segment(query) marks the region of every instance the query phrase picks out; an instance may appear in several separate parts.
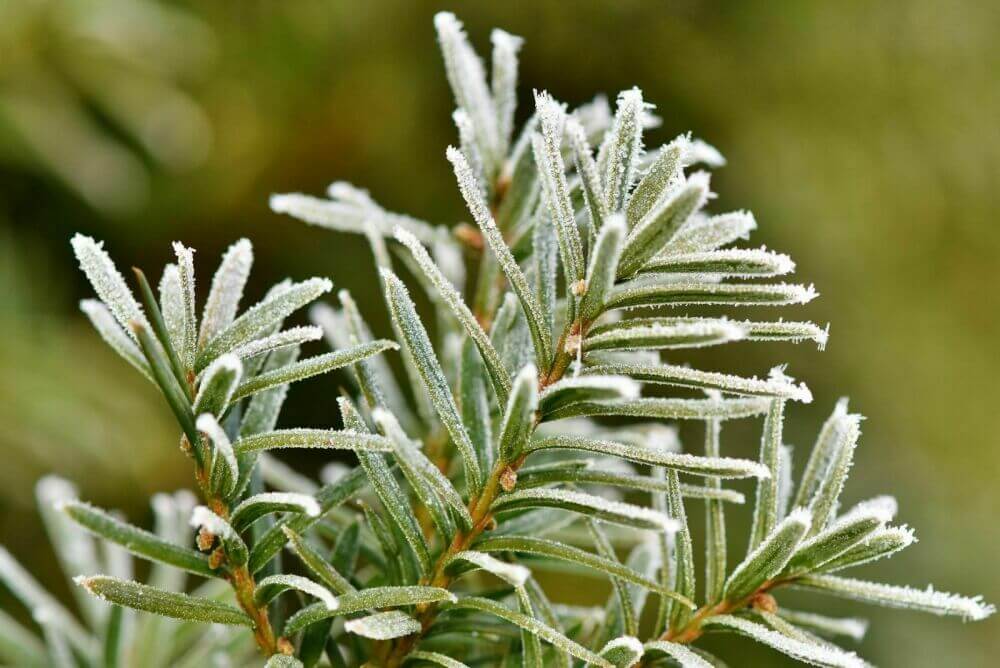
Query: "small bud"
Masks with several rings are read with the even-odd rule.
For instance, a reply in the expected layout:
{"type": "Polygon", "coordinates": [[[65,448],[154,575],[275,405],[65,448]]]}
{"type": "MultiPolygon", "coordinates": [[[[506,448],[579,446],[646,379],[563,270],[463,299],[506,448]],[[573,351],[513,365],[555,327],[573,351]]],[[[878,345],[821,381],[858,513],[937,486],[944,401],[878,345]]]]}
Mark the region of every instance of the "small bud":
{"type": "Polygon", "coordinates": [[[497,528],[498,524],[496,520],[493,516],[490,516],[484,528],[485,531],[493,531],[497,528]]]}
{"type": "Polygon", "coordinates": [[[212,552],[209,558],[209,566],[213,569],[217,569],[221,567],[225,560],[225,554],[224,550],[221,546],[212,552]]]}
{"type": "Polygon", "coordinates": [[[480,251],[484,248],[484,240],[481,232],[476,228],[466,223],[463,223],[456,226],[453,231],[453,234],[459,241],[473,249],[480,251]]]}
{"type": "Polygon", "coordinates": [[[288,639],[284,637],[279,637],[277,640],[277,648],[280,653],[286,655],[290,656],[294,654],[294,647],[288,639]]]}
{"type": "Polygon", "coordinates": [[[753,609],[771,613],[776,613],[778,609],[778,604],[773,595],[763,592],[754,596],[751,602],[751,606],[753,609]]]}
{"type": "Polygon", "coordinates": [[[572,293],[577,297],[581,296],[585,294],[587,290],[587,282],[583,279],[581,279],[572,284],[571,289],[572,293]]]}
{"type": "Polygon", "coordinates": [[[517,481],[517,473],[508,465],[503,471],[500,478],[500,485],[504,492],[510,492],[515,488],[517,481]]]}
{"type": "Polygon", "coordinates": [[[215,540],[215,536],[205,528],[201,527],[198,532],[196,542],[198,549],[202,551],[207,551],[211,549],[215,540]]]}

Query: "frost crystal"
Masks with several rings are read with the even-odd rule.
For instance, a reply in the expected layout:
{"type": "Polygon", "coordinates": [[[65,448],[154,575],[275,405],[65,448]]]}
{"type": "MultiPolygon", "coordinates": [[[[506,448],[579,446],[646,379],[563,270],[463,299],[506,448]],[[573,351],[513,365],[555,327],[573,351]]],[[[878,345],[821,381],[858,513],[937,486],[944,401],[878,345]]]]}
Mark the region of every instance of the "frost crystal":
{"type": "Polygon", "coordinates": [[[98,295],[124,330],[130,337],[135,338],[130,323],[134,322],[149,328],[148,322],[141,308],[107,253],[103,248],[103,243],[97,242],[92,238],[77,233],[70,241],[80,266],[98,295]]]}

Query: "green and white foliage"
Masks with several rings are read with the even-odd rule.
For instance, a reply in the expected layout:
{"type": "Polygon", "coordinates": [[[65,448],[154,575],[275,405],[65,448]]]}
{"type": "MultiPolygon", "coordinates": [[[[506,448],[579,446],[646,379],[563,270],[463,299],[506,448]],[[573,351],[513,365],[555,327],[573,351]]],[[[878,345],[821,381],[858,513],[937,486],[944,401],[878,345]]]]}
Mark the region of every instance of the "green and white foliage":
{"type": "Polygon", "coordinates": [[[0,581],[20,605],[0,614],[0,663],[25,668],[72,668],[78,666],[148,666],[155,668],[253,664],[260,661],[246,615],[239,609],[229,585],[213,575],[206,556],[195,549],[188,522],[196,500],[188,490],[152,497],[153,531],[147,531],[127,523],[118,513],[104,511],[79,500],[76,488],[69,482],[50,475],[36,483],[36,496],[40,514],[54,550],[75,594],[76,610],[72,612],[42,586],[6,549],[0,547],[0,581]],[[153,562],[145,585],[133,581],[134,557],[153,562]]]}
{"type": "Polygon", "coordinates": [[[582,666],[723,665],[697,645],[707,630],[744,635],[803,662],[821,665],[865,665],[855,654],[826,638],[859,640],[865,621],[826,616],[822,595],[970,619],[987,618],[994,608],[977,598],[852,579],[840,572],[894,554],[915,542],[911,529],[893,525],[897,509],[891,497],[877,497],[844,510],[845,486],[861,436],[861,418],[838,403],[798,476],[782,436],[786,414],[814,397],[779,366],[764,378],[689,367],[680,359],[683,349],[777,341],[827,343],[827,329],[806,321],[753,318],[744,308],[803,304],[817,295],[811,286],[779,282],[796,268],[790,257],[761,248],[733,248],[757,226],[751,213],[711,211],[710,169],[725,163],[716,149],[685,134],[653,149],[645,133],[659,121],[638,88],[573,109],[538,91],[533,116],[519,132],[513,130],[520,38],[494,31],[490,74],[454,16],[444,12],[434,19],[456,105],[457,146],[446,150],[473,225],[439,226],[383,209],[367,192],[337,181],[324,197],[274,195],[274,210],[335,231],[364,234],[371,247],[394,341],[377,339],[350,293],[309,309],[314,326],[285,326],[284,321],[332,287],[325,278],[281,282],[241,315],[238,310],[253,256],[248,241],[227,250],[199,316],[192,250],[178,243],[155,296],[140,271],[135,294],[98,243],[78,235],[73,247],[99,298],[81,305],[101,336],[159,389],[178,422],[182,448],[192,458],[200,501],[158,496],[156,532],[145,531],[46,482],[42,512],[64,566],[82,587],[77,614],[61,606],[3,552],[0,578],[33,615],[37,629],[0,618],[0,656],[19,665],[203,665],[222,650],[235,665],[254,643],[268,666],[582,666]],[[344,368],[340,429],[274,429],[289,383],[344,368]],[[566,605],[545,592],[551,574],[608,579],[613,595],[597,609],[566,605]],[[348,450],[314,482],[263,451],[289,447],[348,450]],[[754,517],[749,537],[727,530],[726,508],[753,499],[754,517]],[[705,426],[705,446],[683,451],[674,423],[683,420],[705,426]],[[727,422],[754,421],[760,442],[732,448],[727,422]],[[779,600],[788,587],[816,594],[814,610],[787,610],[779,600]],[[148,584],[133,581],[122,552],[154,562],[148,584]],[[300,359],[300,346],[323,334],[334,351],[300,359]],[[706,548],[696,545],[688,524],[705,512],[706,548]],[[431,317],[418,310],[418,290],[433,304],[431,317]],[[732,545],[747,545],[743,558],[726,559],[732,545]],[[756,486],[751,496],[732,485],[756,486]]]}

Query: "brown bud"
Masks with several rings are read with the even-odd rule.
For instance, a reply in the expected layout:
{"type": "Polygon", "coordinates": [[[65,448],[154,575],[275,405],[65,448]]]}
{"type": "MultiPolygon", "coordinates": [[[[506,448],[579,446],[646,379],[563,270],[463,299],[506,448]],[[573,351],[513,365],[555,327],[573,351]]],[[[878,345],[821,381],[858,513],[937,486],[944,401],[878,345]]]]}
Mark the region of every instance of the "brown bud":
{"type": "Polygon", "coordinates": [[[281,654],[288,655],[294,655],[294,647],[288,639],[284,637],[279,637],[277,640],[277,649],[281,654]]]}
{"type": "Polygon", "coordinates": [[[196,541],[197,547],[202,551],[207,551],[211,549],[215,540],[215,536],[204,527],[199,529],[196,541]]]}
{"type": "Polygon", "coordinates": [[[571,292],[576,296],[581,296],[585,294],[587,290],[587,283],[584,279],[580,279],[572,284],[571,288],[571,292]]]}
{"type": "Polygon", "coordinates": [[[466,223],[462,223],[453,228],[453,234],[459,241],[473,249],[481,251],[484,247],[484,242],[482,234],[478,229],[466,223]]]}
{"type": "Polygon", "coordinates": [[[492,531],[496,529],[498,525],[496,520],[492,515],[488,519],[486,524],[484,528],[485,531],[492,531]]]}
{"type": "Polygon", "coordinates": [[[751,606],[753,609],[771,613],[777,612],[779,606],[775,598],[770,594],[762,591],[754,596],[751,602],[751,606]]]}
{"type": "Polygon", "coordinates": [[[504,492],[510,492],[515,488],[517,481],[517,473],[508,465],[503,471],[500,478],[500,485],[504,492]]]}
{"type": "Polygon", "coordinates": [[[221,567],[225,560],[225,552],[221,546],[212,552],[209,558],[209,564],[210,568],[215,569],[221,567]]]}

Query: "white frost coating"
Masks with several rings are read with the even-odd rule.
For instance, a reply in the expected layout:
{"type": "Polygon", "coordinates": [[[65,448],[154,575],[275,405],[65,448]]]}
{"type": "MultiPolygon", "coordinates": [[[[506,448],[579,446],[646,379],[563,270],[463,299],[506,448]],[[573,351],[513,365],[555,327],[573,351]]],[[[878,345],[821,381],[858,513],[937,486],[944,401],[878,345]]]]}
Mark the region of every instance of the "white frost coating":
{"type": "Polygon", "coordinates": [[[711,664],[693,651],[687,646],[676,643],[665,641],[654,641],[645,644],[644,649],[646,653],[655,652],[661,652],[671,657],[679,664],[681,668],[713,668],[711,664]]]}
{"type": "Polygon", "coordinates": [[[477,347],[490,373],[490,378],[502,404],[511,390],[506,367],[476,318],[466,304],[460,293],[433,261],[424,248],[414,236],[400,227],[395,230],[395,238],[409,249],[426,277],[434,284],[442,298],[477,347]]]}
{"type": "Polygon", "coordinates": [[[812,519],[812,515],[808,509],[799,507],[792,510],[787,516],[786,521],[791,523],[792,522],[800,524],[807,527],[811,525],[812,519]]]}
{"type": "Polygon", "coordinates": [[[823,570],[827,572],[834,572],[887,558],[917,542],[913,529],[905,525],[896,527],[895,526],[878,529],[867,536],[863,542],[829,563],[823,565],[823,570]]]}
{"type": "Polygon", "coordinates": [[[487,189],[484,160],[476,136],[474,125],[467,112],[460,107],[453,112],[452,118],[458,132],[460,148],[467,157],[476,176],[481,192],[485,197],[487,189]]]}
{"type": "Polygon", "coordinates": [[[612,662],[616,665],[621,665],[632,666],[641,658],[644,652],[644,647],[642,643],[638,638],[631,636],[622,636],[608,641],[600,651],[601,656],[608,658],[612,658],[612,662]]]}
{"type": "Polygon", "coordinates": [[[321,509],[317,501],[310,495],[291,492],[266,492],[253,495],[241,502],[232,512],[232,516],[237,525],[241,525],[239,521],[241,515],[257,506],[276,506],[284,510],[291,507],[297,507],[301,513],[311,517],[319,517],[321,509]]]}
{"type": "Polygon", "coordinates": [[[806,340],[811,340],[817,343],[818,350],[824,350],[829,338],[829,324],[824,328],[810,322],[800,322],[786,321],[782,319],[774,322],[764,322],[744,321],[735,323],[746,330],[748,339],[752,341],[765,341],[772,340],[798,342],[806,340]]]}
{"type": "Polygon", "coordinates": [[[827,575],[803,577],[796,585],[815,591],[820,591],[841,597],[875,604],[887,607],[916,610],[939,615],[951,615],[961,617],[967,621],[978,621],[995,614],[995,606],[985,603],[982,596],[969,597],[935,590],[930,584],[923,590],[905,586],[898,586],[827,575]]]}
{"type": "Polygon", "coordinates": [[[551,347],[550,334],[540,306],[530,285],[498,228],[480,192],[474,175],[467,161],[461,152],[450,146],[446,151],[447,158],[453,166],[458,185],[469,210],[495,256],[525,312],[531,336],[536,348],[536,358],[546,365],[551,356],[551,347]]]}
{"type": "Polygon", "coordinates": [[[236,388],[239,384],[242,376],[243,366],[238,356],[231,354],[225,354],[213,361],[200,375],[201,379],[199,388],[193,406],[201,406],[206,397],[205,393],[214,390],[212,380],[217,374],[225,373],[233,375],[233,381],[227,386],[225,395],[220,405],[224,407],[228,405],[236,388]]]}
{"type": "MultiPolygon", "coordinates": [[[[607,215],[603,194],[604,190],[600,175],[589,144],[586,131],[575,115],[566,119],[565,130],[570,142],[574,156],[577,172],[581,180],[586,197],[586,203],[589,208],[598,210],[600,219],[605,219],[607,215]],[[592,199],[590,193],[595,194],[592,199]]],[[[611,221],[605,220],[604,225],[608,224],[611,221]]],[[[593,211],[590,215],[593,219],[593,211]]],[[[591,222],[599,223],[599,220],[591,222]]],[[[588,276],[588,284],[590,280],[588,276]]]]}
{"type": "MultiPolygon", "coordinates": [[[[620,213],[605,216],[602,212],[594,213],[591,205],[591,216],[594,225],[603,222],[593,243],[577,317],[582,323],[588,323],[599,317],[607,296],[614,284],[621,255],[623,240],[626,233],[625,217],[620,213]]],[[[583,347],[576,345],[578,356],[583,347]]],[[[588,188],[587,192],[592,191],[596,186],[588,188]]]]}
{"type": "Polygon", "coordinates": [[[253,252],[251,242],[246,239],[240,239],[227,249],[213,278],[209,294],[203,310],[198,342],[201,347],[231,323],[235,318],[253,262],[253,252]]]}
{"type": "MultiPolygon", "coordinates": [[[[886,523],[890,521],[892,517],[887,508],[876,505],[866,506],[860,504],[841,517],[831,523],[828,527],[801,543],[797,549],[798,554],[806,553],[811,548],[828,540],[839,532],[853,524],[873,521],[878,524],[872,533],[881,531],[886,523]]],[[[836,562],[840,554],[819,564],[824,564],[828,561],[836,562]]],[[[873,534],[869,534],[861,544],[866,544],[873,534]]]]}
{"type": "Polygon", "coordinates": [[[643,649],[643,644],[638,638],[631,636],[622,636],[609,641],[602,650],[602,654],[609,650],[621,648],[626,649],[641,656],[643,649]]]}
{"type": "Polygon", "coordinates": [[[172,244],[177,260],[183,303],[182,345],[177,352],[186,368],[192,368],[197,350],[197,320],[195,302],[195,279],[193,257],[194,250],[177,241],[172,244]]]}
{"type": "Polygon", "coordinates": [[[841,517],[846,517],[854,513],[870,511],[877,513],[885,517],[884,522],[888,522],[895,518],[898,511],[898,503],[895,497],[888,495],[881,495],[858,503],[841,517]]]}
{"type": "Polygon", "coordinates": [[[439,12],[433,18],[445,64],[447,77],[458,105],[468,113],[474,124],[484,156],[493,164],[499,158],[500,138],[495,107],[491,92],[487,86],[484,66],[469,43],[460,21],[451,12],[439,12]]]}
{"type": "Polygon", "coordinates": [[[884,525],[893,519],[896,508],[893,497],[878,497],[869,501],[861,502],[833,521],[827,531],[841,528],[849,524],[863,519],[870,518],[884,525]],[[889,499],[892,503],[884,500],[889,499]]]}
{"type": "Polygon", "coordinates": [[[794,271],[796,265],[789,255],[767,250],[764,246],[757,249],[747,249],[741,248],[663,255],[657,256],[643,267],[643,273],[670,272],[686,272],[694,274],[714,274],[731,277],[743,278],[770,277],[784,275],[794,271]]]}
{"type": "Polygon", "coordinates": [[[723,167],[727,162],[725,158],[717,148],[700,139],[692,139],[687,144],[683,159],[685,166],[701,163],[713,168],[723,167]]]}
{"type": "Polygon", "coordinates": [[[620,374],[632,377],[645,382],[675,384],[677,385],[720,390],[724,392],[754,396],[770,396],[808,403],[812,402],[812,395],[806,384],[794,385],[791,378],[779,372],[771,371],[768,380],[742,377],[724,373],[703,371],[675,365],[655,365],[607,364],[591,366],[586,371],[599,377],[603,374],[620,374]]]}
{"type": "Polygon", "coordinates": [[[513,586],[522,586],[531,575],[531,570],[521,565],[504,562],[486,553],[469,550],[465,550],[454,555],[450,561],[460,560],[468,562],[492,574],[513,586]]]}
{"type": "Polygon", "coordinates": [[[739,306],[750,305],[766,305],[770,306],[804,304],[816,298],[819,294],[812,285],[780,283],[768,284],[741,284],[698,282],[641,282],[634,286],[627,283],[616,288],[609,301],[608,308],[624,308],[628,309],[662,305],[670,306],[707,304],[739,306]]]}
{"type": "Polygon", "coordinates": [[[498,508],[524,501],[547,501],[551,507],[564,507],[559,504],[569,504],[596,509],[606,514],[605,520],[615,522],[614,516],[619,518],[619,522],[631,520],[654,525],[661,531],[672,533],[680,530],[680,523],[662,513],[643,507],[611,500],[591,494],[565,489],[538,488],[516,491],[501,497],[496,504],[498,508]]]}
{"type": "Polygon", "coordinates": [[[295,326],[293,327],[262,338],[249,341],[232,349],[230,353],[240,359],[244,359],[280,348],[318,340],[322,338],[324,332],[320,326],[295,326]]]}
{"type": "Polygon", "coordinates": [[[582,246],[565,172],[566,168],[561,155],[561,147],[566,117],[564,107],[545,92],[535,92],[536,109],[540,130],[532,139],[533,151],[547,205],[558,236],[561,255],[568,282],[576,282],[584,277],[584,264],[582,246]]]}
{"type": "Polygon", "coordinates": [[[715,197],[710,188],[710,173],[699,171],[691,175],[676,188],[665,196],[633,227],[624,243],[619,271],[619,277],[631,275],[639,271],[663,249],[670,246],[670,240],[687,222],[693,214],[701,210],[710,198],[715,197]]]}
{"type": "Polygon", "coordinates": [[[385,452],[391,450],[391,444],[383,437],[369,433],[355,431],[347,429],[342,430],[299,428],[289,428],[260,433],[242,438],[233,446],[243,453],[282,448],[328,448],[350,450],[360,450],[385,452]]]}
{"type": "Polygon", "coordinates": [[[826,420],[821,428],[815,444],[812,449],[805,469],[800,479],[799,489],[796,494],[795,505],[806,505],[810,503],[813,497],[817,492],[830,467],[833,460],[839,451],[838,438],[850,422],[860,420],[860,416],[849,416],[847,412],[848,408],[848,400],[845,396],[838,401],[830,417],[826,420]]]}
{"type": "Polygon", "coordinates": [[[597,332],[588,334],[584,342],[584,348],[598,350],[605,349],[628,350],[655,349],[677,347],[700,347],[721,344],[740,340],[746,337],[746,330],[739,324],[723,319],[691,319],[671,318],[655,319],[649,318],[622,322],[600,328],[597,332]]]}
{"type": "Polygon", "coordinates": [[[496,110],[496,117],[501,155],[507,151],[512,137],[517,98],[516,91],[518,76],[518,53],[523,44],[523,39],[499,29],[493,29],[491,33],[491,42],[493,46],[491,61],[491,90],[496,110]]]}
{"type": "Polygon", "coordinates": [[[740,239],[747,239],[757,225],[753,215],[746,211],[737,211],[704,218],[694,218],[671,239],[664,252],[672,254],[709,251],[719,248],[740,239]]]}
{"type": "Polygon", "coordinates": [[[617,375],[595,374],[562,379],[548,386],[539,396],[539,402],[555,395],[577,391],[596,390],[602,398],[611,398],[634,399],[640,395],[641,384],[624,375],[617,375]]]}
{"type": "Polygon", "coordinates": [[[290,314],[308,304],[332,288],[332,283],[327,279],[314,277],[298,283],[283,282],[272,287],[261,301],[251,307],[233,321],[230,325],[208,342],[199,355],[199,361],[202,366],[219,356],[260,336],[269,334],[290,314]]]}
{"type": "Polygon", "coordinates": [[[618,97],[617,108],[613,124],[599,150],[598,165],[604,168],[605,202],[608,211],[616,211],[621,209],[625,203],[625,199],[634,179],[642,149],[642,117],[646,110],[641,91],[637,87],[621,92],[618,97]]]}
{"type": "Polygon", "coordinates": [[[838,405],[833,417],[827,422],[831,424],[827,457],[828,462],[823,468],[820,481],[809,505],[813,512],[816,522],[812,530],[814,534],[827,525],[830,518],[835,515],[840,496],[853,463],[853,458],[860,436],[860,424],[862,416],[855,414],[846,414],[846,402],[841,401],[838,405]]]}
{"type": "Polygon", "coordinates": [[[372,418],[381,431],[392,441],[397,462],[414,485],[423,499],[426,486],[430,487],[438,497],[448,505],[461,517],[464,525],[471,527],[474,523],[463,498],[449,478],[430,460],[420,450],[423,444],[410,438],[394,415],[385,409],[379,407],[372,411],[372,418]]]}
{"type": "Polygon", "coordinates": [[[149,324],[144,313],[108,254],[103,248],[103,242],[97,242],[93,238],[77,233],[70,241],[79,265],[98,295],[130,338],[135,339],[129,323],[134,321],[148,329],[149,324]]]}
{"type": "Polygon", "coordinates": [[[394,610],[372,614],[365,617],[348,620],[344,624],[344,630],[349,633],[376,640],[387,640],[417,633],[421,630],[421,624],[410,616],[398,610],[394,610]]]}
{"type": "Polygon", "coordinates": [[[437,358],[427,333],[405,286],[394,273],[385,268],[379,268],[391,316],[401,336],[405,349],[409,351],[413,364],[433,407],[460,454],[468,485],[473,493],[478,493],[481,483],[481,473],[475,449],[459,414],[457,406],[443,370],[437,358]]]}
{"type": "Polygon", "coordinates": [[[822,645],[804,642],[790,637],[754,622],[730,615],[717,615],[706,620],[706,625],[730,628],[773,648],[789,656],[814,665],[833,666],[847,668],[863,668],[866,663],[855,654],[838,649],[831,645],[822,645]]]}
{"type": "MultiPolygon", "coordinates": [[[[812,523],[812,515],[806,508],[795,508],[751,551],[747,555],[739,565],[735,567],[726,582],[726,594],[731,593],[733,589],[740,589],[739,584],[744,584],[747,578],[763,581],[771,578],[780,573],[793,555],[799,542],[812,523]],[[761,578],[761,570],[766,568],[761,578]]],[[[744,595],[750,592],[741,591],[736,593],[744,595]]]]}
{"type": "Polygon", "coordinates": [[[336,596],[329,590],[312,580],[301,576],[284,574],[264,577],[257,585],[257,591],[270,587],[275,587],[282,590],[291,588],[299,590],[320,600],[328,610],[333,611],[339,609],[339,602],[336,596]]]}
{"type": "Polygon", "coordinates": [[[674,452],[667,448],[653,448],[626,444],[608,440],[575,437],[555,436],[534,441],[530,446],[530,450],[543,450],[547,448],[573,449],[599,453],[641,463],[675,468],[681,472],[722,477],[756,477],[762,479],[770,477],[769,469],[758,462],[744,459],[720,457],[710,457],[674,452]]]}
{"type": "Polygon", "coordinates": [[[207,506],[199,505],[192,510],[190,521],[190,526],[197,529],[203,528],[213,535],[218,536],[226,540],[239,540],[239,537],[231,525],[224,519],[212,511],[207,506]]]}
{"type": "MultiPolygon", "coordinates": [[[[688,135],[679,135],[669,143],[643,156],[645,169],[641,179],[630,195],[626,211],[629,221],[634,225],[644,218],[659,203],[670,195],[684,179],[682,156],[690,139],[688,135]]],[[[693,219],[689,218],[687,224],[693,219]]]]}
{"type": "Polygon", "coordinates": [[[181,350],[184,344],[185,300],[179,270],[175,263],[165,265],[158,288],[159,296],[159,305],[168,337],[175,350],[181,350]]]}

